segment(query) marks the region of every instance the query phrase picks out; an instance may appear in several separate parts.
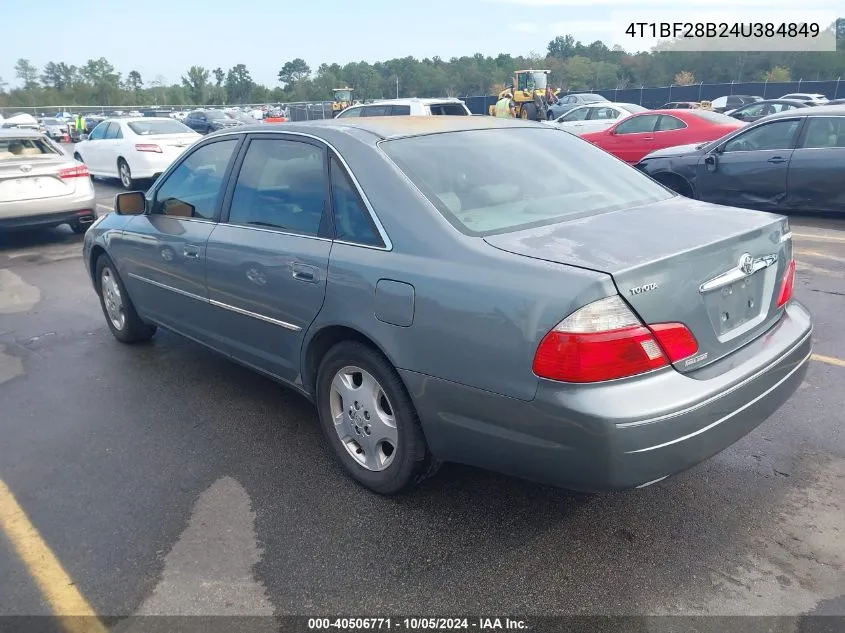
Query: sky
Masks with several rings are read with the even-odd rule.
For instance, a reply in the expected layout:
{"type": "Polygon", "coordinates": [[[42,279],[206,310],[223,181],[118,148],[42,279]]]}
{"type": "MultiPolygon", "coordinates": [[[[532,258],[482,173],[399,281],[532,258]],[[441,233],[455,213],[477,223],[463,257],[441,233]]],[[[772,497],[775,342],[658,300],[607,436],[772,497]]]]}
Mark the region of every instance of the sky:
{"type": "Polygon", "coordinates": [[[243,62],[255,81],[271,87],[277,85],[277,74],[284,62],[300,56],[315,70],[322,63],[372,62],[404,56],[448,58],[461,55],[509,53],[515,55],[544,54],[549,40],[568,33],[585,43],[600,39],[610,46],[618,44],[629,51],[647,50],[658,42],[653,38],[629,37],[624,33],[629,21],[806,21],[816,18],[832,22],[843,0],[812,0],[810,12],[793,0],[569,0],[425,0],[421,2],[389,0],[285,0],[281,2],[214,0],[88,0],[78,3],[56,0],[25,2],[0,0],[0,77],[12,87],[18,84],[13,67],[17,58],[26,58],[39,67],[50,61],[81,65],[89,58],[106,57],[124,77],[131,70],[139,70],[145,83],[160,78],[175,84],[191,65],[226,69],[243,62]],[[81,13],[82,23],[70,24],[81,13]],[[31,23],[38,28],[20,28],[31,23]]]}

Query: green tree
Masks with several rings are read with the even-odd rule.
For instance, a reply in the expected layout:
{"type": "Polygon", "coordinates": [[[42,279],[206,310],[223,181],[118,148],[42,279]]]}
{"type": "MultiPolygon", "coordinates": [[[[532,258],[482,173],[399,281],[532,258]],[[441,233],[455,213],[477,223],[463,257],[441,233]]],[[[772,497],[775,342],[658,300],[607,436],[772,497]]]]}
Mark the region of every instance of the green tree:
{"type": "Polygon", "coordinates": [[[790,69],[785,67],[777,66],[764,73],[763,72],[762,80],[769,82],[786,82],[791,81],[792,78],[790,69]]]}
{"type": "Polygon", "coordinates": [[[311,70],[307,63],[301,57],[296,59],[286,62],[278,73],[278,81],[286,88],[293,89],[298,82],[310,76],[311,70]]]}
{"type": "Polygon", "coordinates": [[[191,102],[199,105],[205,102],[208,85],[209,71],[201,66],[193,66],[188,69],[187,76],[182,76],[181,80],[184,87],[188,92],[191,102]]]}
{"type": "Polygon", "coordinates": [[[137,70],[133,70],[128,73],[127,78],[127,86],[132,92],[137,93],[141,91],[143,87],[143,82],[141,74],[137,70]]]}
{"type": "Polygon", "coordinates": [[[79,72],[82,79],[86,85],[90,86],[93,95],[99,105],[111,105],[120,95],[120,73],[116,72],[114,67],[104,56],[97,59],[89,59],[79,72]]]}
{"type": "Polygon", "coordinates": [[[692,72],[685,70],[676,74],[673,81],[673,85],[684,86],[691,85],[696,83],[695,76],[692,72]]]}
{"type": "Polygon", "coordinates": [[[575,54],[575,38],[571,35],[566,35],[564,36],[557,36],[551,41],[549,43],[547,47],[548,56],[563,59],[571,57],[575,54]]]}
{"type": "Polygon", "coordinates": [[[212,73],[215,79],[215,87],[220,88],[222,87],[225,78],[225,74],[221,67],[213,69],[212,73]]]}
{"type": "Polygon", "coordinates": [[[30,90],[38,86],[37,78],[38,72],[36,67],[27,59],[23,58],[19,58],[15,65],[15,70],[16,76],[23,84],[23,88],[26,90],[30,90]]]}
{"type": "Polygon", "coordinates": [[[225,86],[226,95],[229,103],[243,103],[248,102],[251,98],[255,84],[248,70],[244,64],[237,64],[228,71],[226,75],[225,86]]]}

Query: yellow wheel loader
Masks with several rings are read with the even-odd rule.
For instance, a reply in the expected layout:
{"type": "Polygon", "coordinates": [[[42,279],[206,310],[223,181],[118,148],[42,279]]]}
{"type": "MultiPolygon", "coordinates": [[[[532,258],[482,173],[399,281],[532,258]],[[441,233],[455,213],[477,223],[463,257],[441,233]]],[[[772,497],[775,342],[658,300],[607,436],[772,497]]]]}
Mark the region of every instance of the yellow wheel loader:
{"type": "MultiPolygon", "coordinates": [[[[516,116],[520,119],[541,121],[545,120],[548,107],[545,96],[550,70],[516,70],[514,74],[512,85],[505,88],[498,96],[500,100],[506,92],[511,92],[516,108],[516,116]]],[[[491,116],[495,116],[495,104],[488,111],[491,116]]],[[[555,95],[559,94],[560,90],[556,90],[555,95]]]]}
{"type": "Polygon", "coordinates": [[[332,116],[335,116],[353,104],[352,95],[353,89],[348,87],[333,89],[332,116]]]}

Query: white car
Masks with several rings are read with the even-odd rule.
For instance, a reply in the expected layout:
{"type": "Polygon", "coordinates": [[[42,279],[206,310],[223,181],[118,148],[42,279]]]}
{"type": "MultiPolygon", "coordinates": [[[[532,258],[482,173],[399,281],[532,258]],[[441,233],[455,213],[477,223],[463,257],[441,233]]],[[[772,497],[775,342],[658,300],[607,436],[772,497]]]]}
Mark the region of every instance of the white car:
{"type": "Polygon", "coordinates": [[[451,115],[470,116],[471,113],[464,102],[456,98],[409,98],[405,99],[384,100],[371,103],[351,106],[339,113],[336,118],[380,116],[414,116],[451,115]]]}
{"type": "Polygon", "coordinates": [[[118,178],[125,189],[133,189],[137,180],[155,178],[167,169],[173,161],[202,136],[185,125],[168,117],[108,118],[96,126],[74,149],[74,158],[86,164],[92,176],[118,178]]]}
{"type": "Polygon", "coordinates": [[[637,104],[625,103],[597,102],[579,106],[570,110],[556,119],[549,121],[544,121],[545,124],[556,126],[578,135],[590,132],[602,131],[610,127],[620,119],[635,113],[646,111],[647,109],[637,104]]]}
{"type": "Polygon", "coordinates": [[[806,102],[811,102],[818,105],[828,103],[828,99],[825,95],[816,93],[791,93],[781,97],[781,99],[791,99],[806,102]]]}

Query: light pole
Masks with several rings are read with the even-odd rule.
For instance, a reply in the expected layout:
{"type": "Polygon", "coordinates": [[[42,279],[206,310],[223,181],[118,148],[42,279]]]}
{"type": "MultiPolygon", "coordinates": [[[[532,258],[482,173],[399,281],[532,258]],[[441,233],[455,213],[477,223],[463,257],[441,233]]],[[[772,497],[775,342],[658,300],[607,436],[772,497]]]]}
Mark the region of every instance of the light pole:
{"type": "Polygon", "coordinates": [[[396,81],[396,97],[398,100],[399,96],[399,79],[397,74],[396,81]]]}

